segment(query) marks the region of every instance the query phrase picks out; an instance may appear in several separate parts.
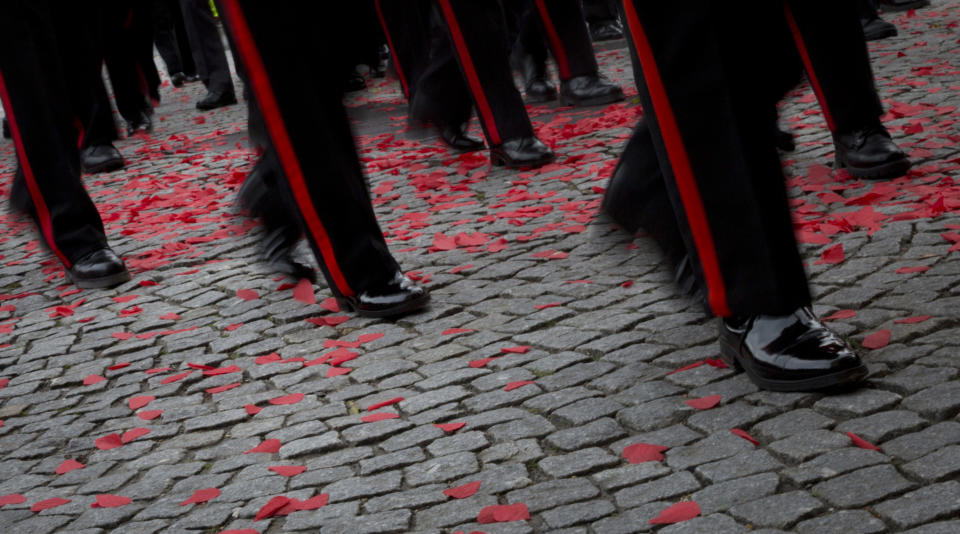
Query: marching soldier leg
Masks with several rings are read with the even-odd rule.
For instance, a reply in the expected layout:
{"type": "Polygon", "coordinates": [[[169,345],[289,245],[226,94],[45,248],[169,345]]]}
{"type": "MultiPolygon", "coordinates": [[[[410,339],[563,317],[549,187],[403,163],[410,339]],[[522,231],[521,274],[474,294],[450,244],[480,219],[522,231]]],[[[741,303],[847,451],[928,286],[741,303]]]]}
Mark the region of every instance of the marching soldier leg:
{"type": "Polygon", "coordinates": [[[311,246],[333,292],[344,305],[363,315],[374,316],[393,316],[421,308],[428,300],[428,294],[403,275],[388,248],[376,219],[360,166],[338,84],[330,83],[314,64],[339,66],[336,50],[338,42],[337,17],[331,17],[329,28],[315,28],[315,22],[291,16],[289,11],[253,0],[225,0],[222,6],[276,152],[285,180],[280,180],[279,189],[296,208],[311,246]]]}

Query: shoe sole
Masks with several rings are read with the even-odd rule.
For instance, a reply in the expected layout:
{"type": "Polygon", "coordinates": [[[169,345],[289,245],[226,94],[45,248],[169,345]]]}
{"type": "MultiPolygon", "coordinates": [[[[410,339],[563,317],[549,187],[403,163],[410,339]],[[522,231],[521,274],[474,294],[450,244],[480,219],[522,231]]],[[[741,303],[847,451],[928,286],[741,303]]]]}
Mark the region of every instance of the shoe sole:
{"type": "Polygon", "coordinates": [[[867,168],[857,168],[849,166],[838,156],[835,156],[835,161],[834,165],[835,169],[844,169],[852,175],[857,178],[876,180],[890,179],[899,177],[905,175],[912,165],[911,161],[906,158],[893,161],[873,167],[867,168]]]}
{"type": "Polygon", "coordinates": [[[554,93],[550,95],[538,96],[533,96],[525,92],[524,98],[525,102],[530,103],[542,103],[556,101],[558,98],[558,94],[554,93]]]}
{"type": "Polygon", "coordinates": [[[430,297],[429,293],[425,293],[422,297],[401,304],[395,307],[382,310],[366,311],[358,310],[349,302],[344,299],[337,299],[339,305],[342,310],[354,313],[360,317],[379,318],[390,318],[406,314],[417,310],[427,305],[430,301],[430,297]]]}
{"type": "Polygon", "coordinates": [[[111,162],[107,162],[102,164],[89,167],[83,167],[83,172],[90,174],[94,174],[104,172],[110,172],[121,169],[125,166],[125,161],[122,160],[118,162],[115,161],[111,162]]]}
{"type": "Polygon", "coordinates": [[[129,272],[125,270],[121,272],[106,276],[97,278],[79,280],[74,278],[66,271],[67,276],[76,287],[83,289],[98,289],[114,287],[128,281],[132,278],[129,272]]]}
{"type": "Polygon", "coordinates": [[[751,380],[762,389],[778,392],[790,392],[813,391],[862,382],[868,376],[868,368],[864,365],[825,375],[797,380],[779,380],[765,378],[757,375],[739,362],[740,354],[739,349],[720,339],[720,357],[731,368],[745,372],[751,380]]]}
{"type": "Polygon", "coordinates": [[[546,157],[534,161],[518,163],[510,161],[501,155],[497,154],[491,154],[490,157],[491,164],[495,166],[503,166],[509,169],[530,169],[542,166],[552,162],[556,159],[556,155],[552,154],[546,157]]]}
{"type": "Polygon", "coordinates": [[[623,101],[626,97],[621,93],[619,94],[614,94],[591,98],[581,99],[575,97],[571,97],[561,94],[560,99],[561,106],[585,107],[608,104],[623,101]]]}

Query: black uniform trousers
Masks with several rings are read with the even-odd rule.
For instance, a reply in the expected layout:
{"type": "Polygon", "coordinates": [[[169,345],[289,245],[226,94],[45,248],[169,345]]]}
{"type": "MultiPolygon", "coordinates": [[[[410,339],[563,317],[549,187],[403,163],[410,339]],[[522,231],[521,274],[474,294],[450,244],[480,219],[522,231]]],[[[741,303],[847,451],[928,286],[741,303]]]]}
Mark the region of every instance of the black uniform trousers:
{"type": "Polygon", "coordinates": [[[103,16],[104,58],[119,113],[128,122],[138,121],[141,113],[152,114],[152,104],[159,101],[159,77],[153,58],[152,24],[148,5],[140,2],[128,2],[121,0],[111,0],[103,4],[103,16]]]}
{"type": "Polygon", "coordinates": [[[152,0],[152,10],[154,30],[154,40],[157,50],[163,59],[169,75],[177,73],[182,73],[188,76],[195,75],[197,71],[186,30],[179,0],[152,0]]]}
{"type": "MultiPolygon", "coordinates": [[[[5,3],[3,15],[0,19],[0,94],[11,126],[23,178],[20,187],[26,190],[32,204],[30,211],[51,251],[67,268],[85,255],[106,245],[103,223],[95,206],[81,183],[78,143],[81,132],[77,126],[81,123],[71,108],[71,92],[75,81],[66,77],[68,64],[85,64],[90,59],[77,56],[82,47],[59,39],[67,30],[56,25],[63,18],[55,16],[56,11],[64,7],[47,0],[12,0],[5,3]]],[[[15,194],[18,187],[16,180],[11,195],[15,194]]]]}
{"type": "Polygon", "coordinates": [[[672,206],[678,231],[662,230],[661,235],[682,235],[683,246],[668,243],[667,249],[683,248],[695,261],[698,278],[702,281],[709,309],[716,315],[786,314],[810,303],[808,285],[796,244],[782,171],[769,124],[775,119],[776,98],[763,83],[756,83],[756,70],[777,64],[773,48],[756,45],[776,39],[776,21],[784,18],[782,6],[757,0],[739,4],[733,9],[705,0],[677,4],[624,0],[626,18],[642,69],[641,99],[664,186],[650,185],[648,203],[672,206]]]}
{"type": "Polygon", "coordinates": [[[457,124],[469,121],[472,105],[475,109],[489,146],[496,146],[509,139],[533,136],[534,132],[521,96],[513,82],[503,9],[499,2],[464,0],[436,0],[430,4],[418,0],[379,0],[379,9],[387,38],[395,59],[407,78],[408,92],[411,98],[411,117],[416,121],[457,124]],[[425,64],[422,53],[425,34],[429,40],[425,64]],[[420,40],[416,45],[399,43],[407,38],[420,40]]]}
{"type": "Polygon", "coordinates": [[[296,16],[296,4],[289,2],[280,5],[252,0],[222,0],[222,10],[245,68],[251,89],[263,116],[281,172],[278,189],[297,213],[314,252],[332,291],[337,295],[351,296],[367,289],[385,285],[400,269],[389,251],[375,216],[359,162],[342,99],[341,84],[332,83],[317,65],[339,65],[338,48],[343,36],[336,4],[331,4],[328,18],[322,21],[296,16]]]}
{"type": "Polygon", "coordinates": [[[529,0],[525,2],[517,1],[507,2],[505,6],[518,21],[516,46],[520,47],[522,53],[530,54],[539,62],[545,62],[548,44],[556,63],[559,76],[562,81],[579,76],[597,74],[598,68],[592,43],[579,0],[529,0]]]}
{"type": "Polygon", "coordinates": [[[222,93],[234,93],[234,88],[231,77],[229,65],[216,21],[209,6],[208,0],[180,0],[185,25],[198,74],[208,91],[222,93]]]}

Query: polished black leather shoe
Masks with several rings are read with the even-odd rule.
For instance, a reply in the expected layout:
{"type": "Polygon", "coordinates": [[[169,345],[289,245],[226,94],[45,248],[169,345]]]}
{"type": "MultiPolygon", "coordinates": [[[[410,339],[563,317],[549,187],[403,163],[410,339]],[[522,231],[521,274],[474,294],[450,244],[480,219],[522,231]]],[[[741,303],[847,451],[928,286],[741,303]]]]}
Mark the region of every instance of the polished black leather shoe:
{"type": "Polygon", "coordinates": [[[869,179],[891,179],[905,174],[911,168],[911,163],[904,152],[893,142],[890,135],[882,125],[878,124],[849,133],[836,135],[834,139],[835,145],[835,168],[845,168],[853,177],[869,179]]]}
{"type": "Polygon", "coordinates": [[[544,76],[533,78],[527,81],[524,87],[524,91],[525,101],[529,103],[538,103],[554,101],[558,98],[556,85],[544,76]]]}
{"type": "Polygon", "coordinates": [[[111,144],[98,145],[90,146],[81,150],[80,155],[81,166],[84,172],[89,173],[109,172],[123,168],[125,163],[120,151],[111,144]]]}
{"type": "Polygon", "coordinates": [[[230,105],[236,104],[237,100],[235,94],[232,92],[208,92],[206,96],[196,103],[196,108],[200,110],[206,111],[230,105]]]}
{"type": "Polygon", "coordinates": [[[583,106],[600,105],[620,101],[625,98],[622,89],[618,86],[604,79],[597,74],[578,76],[562,82],[560,94],[562,105],[583,106]]]}
{"type": "Polygon", "coordinates": [[[898,34],[897,26],[878,17],[871,19],[861,19],[861,23],[866,41],[872,41],[894,36],[898,34]]]}
{"type": "Polygon", "coordinates": [[[787,316],[761,315],[738,321],[726,319],[721,320],[719,341],[721,358],[731,367],[742,368],[753,382],[762,388],[774,391],[808,391],[856,383],[867,377],[868,370],[861,360],[843,340],[820,322],[808,308],[804,307],[787,316]]]}
{"type": "Polygon", "coordinates": [[[71,268],[66,271],[69,277],[78,288],[88,289],[105,288],[113,287],[130,280],[131,277],[123,262],[108,246],[87,254],[75,262],[71,268]]]}
{"type": "Polygon", "coordinates": [[[556,156],[552,150],[535,136],[507,140],[490,150],[490,158],[493,165],[504,166],[511,168],[531,168],[541,166],[554,160],[556,156]]]}
{"type": "Polygon", "coordinates": [[[792,152],[796,150],[796,146],[793,134],[782,129],[779,125],[775,125],[775,141],[778,149],[785,152],[792,152]]]}
{"type": "Polygon", "coordinates": [[[170,75],[171,82],[174,87],[179,88],[183,86],[186,81],[186,75],[181,72],[177,72],[170,75]]]}
{"type": "Polygon", "coordinates": [[[620,39],[624,37],[623,28],[619,22],[615,20],[608,20],[610,21],[597,22],[589,25],[591,40],[595,42],[620,39]]]}
{"type": "Polygon", "coordinates": [[[338,296],[337,300],[342,308],[364,317],[394,317],[415,311],[425,306],[430,300],[428,291],[398,271],[392,280],[383,287],[365,290],[352,297],[338,296]]]}
{"type": "Polygon", "coordinates": [[[144,112],[141,112],[139,117],[132,121],[127,121],[127,135],[131,136],[138,132],[150,132],[152,129],[152,120],[148,114],[144,112]]]}
{"type": "Polygon", "coordinates": [[[483,141],[475,137],[470,136],[466,133],[467,123],[459,125],[448,125],[440,127],[440,138],[450,147],[459,151],[468,152],[480,150],[485,147],[483,141]]]}

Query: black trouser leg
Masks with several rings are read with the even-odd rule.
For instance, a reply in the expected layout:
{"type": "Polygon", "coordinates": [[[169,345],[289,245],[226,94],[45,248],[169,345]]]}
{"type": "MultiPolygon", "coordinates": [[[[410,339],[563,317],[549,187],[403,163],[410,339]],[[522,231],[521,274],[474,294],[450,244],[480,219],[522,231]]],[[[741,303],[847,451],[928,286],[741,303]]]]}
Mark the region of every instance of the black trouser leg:
{"type": "Polygon", "coordinates": [[[472,113],[473,101],[464,76],[457,63],[457,59],[443,23],[437,14],[428,13],[423,14],[428,17],[424,23],[430,25],[429,40],[429,61],[417,78],[417,83],[412,92],[410,103],[410,117],[415,121],[445,125],[449,124],[458,125],[469,121],[472,113]]]}
{"type": "Polygon", "coordinates": [[[151,0],[154,43],[165,64],[167,73],[171,76],[176,73],[184,73],[184,68],[180,56],[180,48],[178,43],[172,14],[169,8],[169,2],[165,0],[151,0]]]}
{"type": "Polygon", "coordinates": [[[104,57],[118,111],[127,122],[137,121],[142,113],[150,109],[141,75],[138,71],[136,48],[131,30],[134,18],[134,10],[132,6],[119,0],[114,0],[104,4],[103,13],[104,57]]]}
{"type": "Polygon", "coordinates": [[[234,89],[225,50],[222,42],[216,21],[210,9],[208,0],[180,0],[185,24],[198,73],[209,92],[234,93],[234,89]]]}
{"type": "MultiPolygon", "coordinates": [[[[737,68],[727,69],[728,62],[760,65],[750,48],[739,49],[724,39],[732,30],[717,20],[737,21],[706,0],[680,5],[626,0],[625,13],[644,74],[641,96],[667,189],[681,228],[690,228],[684,236],[687,252],[698,259],[710,309],[719,316],[789,313],[810,302],[806,279],[795,241],[778,157],[769,130],[756,128],[770,119],[773,101],[769,95],[759,100],[749,89],[749,81],[730,76],[743,74],[737,68]]],[[[760,2],[749,6],[762,13],[763,8],[760,2]]]]}
{"type": "Polygon", "coordinates": [[[429,13],[431,8],[429,0],[376,0],[375,6],[394,64],[395,69],[405,95],[409,102],[413,100],[420,79],[429,64],[430,44],[429,13]]]}
{"type": "Polygon", "coordinates": [[[180,2],[179,0],[162,0],[167,6],[167,8],[171,15],[175,35],[184,74],[189,76],[197,74],[197,68],[185,24],[180,2]]]}
{"type": "Polygon", "coordinates": [[[330,83],[316,65],[338,65],[337,48],[339,41],[337,6],[333,4],[329,21],[318,28],[316,21],[294,16],[257,0],[224,0],[224,13],[246,67],[254,95],[260,106],[285,179],[278,184],[281,191],[296,207],[307,236],[332,290],[339,295],[351,296],[370,288],[385,285],[400,270],[386,244],[374,213],[357,155],[338,84],[330,83]]]}
{"type": "Polygon", "coordinates": [[[832,132],[841,133],[857,130],[877,122],[883,111],[875,86],[865,39],[855,3],[851,1],[809,0],[789,0],[784,3],[787,21],[811,83],[820,103],[829,128],[832,132]],[[828,11],[831,16],[823,16],[828,11]]]}
{"type": "Polygon", "coordinates": [[[508,58],[509,52],[503,13],[498,3],[469,0],[437,0],[450,40],[450,45],[457,59],[475,105],[480,122],[491,147],[499,145],[504,141],[512,138],[533,136],[534,132],[521,96],[514,85],[508,58]]]}
{"type": "Polygon", "coordinates": [[[561,81],[583,75],[594,75],[599,71],[589,33],[579,0],[533,0],[542,25],[543,30],[556,62],[561,81]]]}
{"type": "Polygon", "coordinates": [[[53,9],[47,0],[13,0],[6,3],[0,22],[0,92],[12,130],[22,172],[17,173],[23,177],[15,179],[11,196],[26,191],[32,204],[31,212],[45,241],[58,259],[68,268],[82,256],[107,245],[103,227],[98,211],[81,183],[78,147],[78,133],[74,123],[61,56],[63,47],[58,47],[57,33],[53,24],[53,9]]]}

